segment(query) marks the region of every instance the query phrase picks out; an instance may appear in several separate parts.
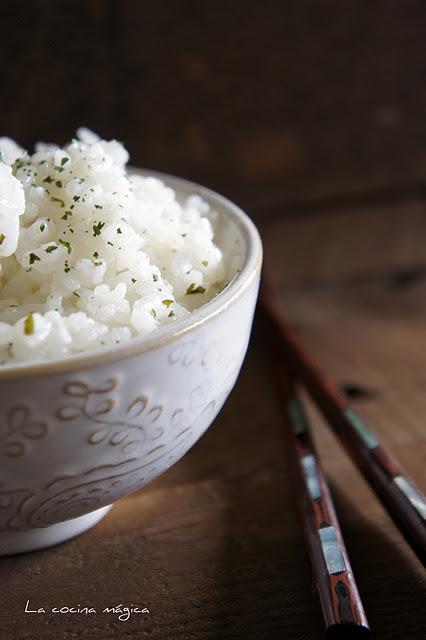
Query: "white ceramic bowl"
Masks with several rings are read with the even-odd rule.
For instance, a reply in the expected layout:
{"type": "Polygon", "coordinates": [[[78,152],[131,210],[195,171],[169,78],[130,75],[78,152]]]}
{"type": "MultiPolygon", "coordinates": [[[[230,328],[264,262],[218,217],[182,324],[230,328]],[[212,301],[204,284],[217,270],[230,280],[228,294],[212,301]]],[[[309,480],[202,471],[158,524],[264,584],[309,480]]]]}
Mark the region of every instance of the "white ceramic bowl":
{"type": "Polygon", "coordinates": [[[182,320],[162,328],[149,337],[135,339],[129,343],[102,351],[31,365],[20,365],[0,370],[0,555],[30,551],[62,542],[86,530],[98,522],[118,499],[138,489],[162,473],[181,458],[212,423],[236,381],[247,347],[258,290],[262,256],[261,240],[251,220],[234,204],[209,190],[178,178],[157,174],[182,197],[198,192],[219,214],[215,231],[217,240],[226,256],[231,282],[217,297],[182,320]]]}

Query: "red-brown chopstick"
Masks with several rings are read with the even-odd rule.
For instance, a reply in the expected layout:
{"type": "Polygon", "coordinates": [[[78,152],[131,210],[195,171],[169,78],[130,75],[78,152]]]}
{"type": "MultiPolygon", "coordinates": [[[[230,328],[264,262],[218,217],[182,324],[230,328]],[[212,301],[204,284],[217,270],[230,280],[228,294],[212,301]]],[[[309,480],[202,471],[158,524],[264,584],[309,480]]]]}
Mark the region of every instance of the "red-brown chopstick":
{"type": "Polygon", "coordinates": [[[424,564],[426,559],[426,499],[396,459],[367,428],[363,422],[351,408],[347,399],[332,381],[319,367],[313,358],[287,323],[280,304],[278,292],[275,288],[270,275],[264,272],[264,276],[261,289],[261,301],[263,309],[270,322],[279,349],[296,376],[300,379],[353,460],[359,468],[388,511],[419,558],[424,564]]]}
{"type": "Polygon", "coordinates": [[[298,496],[299,510],[303,525],[305,538],[311,561],[314,580],[321,604],[325,625],[327,638],[372,637],[345,546],[331,496],[310,431],[308,421],[294,385],[290,379],[288,371],[282,363],[277,365],[278,388],[283,405],[287,451],[298,496]]]}

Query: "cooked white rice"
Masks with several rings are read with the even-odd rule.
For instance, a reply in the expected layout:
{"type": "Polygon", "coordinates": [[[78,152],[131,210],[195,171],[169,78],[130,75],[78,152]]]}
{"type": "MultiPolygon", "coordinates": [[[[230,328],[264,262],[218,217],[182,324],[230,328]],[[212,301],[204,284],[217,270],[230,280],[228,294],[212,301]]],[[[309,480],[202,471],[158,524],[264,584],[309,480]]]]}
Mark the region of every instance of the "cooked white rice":
{"type": "Polygon", "coordinates": [[[158,327],[183,317],[215,295],[225,276],[224,260],[221,250],[214,244],[212,220],[215,214],[199,196],[193,195],[180,205],[173,190],[154,177],[144,177],[126,174],[127,151],[118,141],[103,141],[87,129],[79,129],[77,138],[63,148],[39,143],[31,156],[8,138],[0,138],[0,361],[3,366],[25,361],[51,359],[126,342],[136,336],[149,334],[158,327]]]}

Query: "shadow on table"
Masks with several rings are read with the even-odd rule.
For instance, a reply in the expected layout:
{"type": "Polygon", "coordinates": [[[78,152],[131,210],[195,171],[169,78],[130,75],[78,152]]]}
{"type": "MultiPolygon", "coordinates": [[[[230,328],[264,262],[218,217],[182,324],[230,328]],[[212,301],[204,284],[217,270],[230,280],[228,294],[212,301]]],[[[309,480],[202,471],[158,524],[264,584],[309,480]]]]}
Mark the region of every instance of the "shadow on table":
{"type": "MultiPolygon", "coordinates": [[[[299,639],[323,638],[321,612],[313,586],[310,567],[292,488],[289,483],[280,419],[267,375],[261,376],[267,369],[266,357],[254,349],[250,353],[237,386],[224,408],[218,423],[187,459],[188,472],[198,476],[208,454],[210,473],[222,478],[223,532],[220,549],[217,553],[217,581],[215,585],[215,611],[209,611],[211,624],[209,638],[280,639],[284,637],[299,639]]],[[[363,517],[362,505],[344,495],[338,487],[332,487],[335,500],[357,581],[374,636],[379,639],[409,638],[413,640],[423,638],[426,627],[426,610],[421,594],[421,571],[417,559],[401,539],[399,533],[389,525],[390,539],[363,517]]]]}
{"type": "Polygon", "coordinates": [[[288,486],[285,456],[273,394],[266,376],[262,374],[267,364],[263,353],[253,345],[237,384],[215,424],[189,455],[182,462],[180,476],[207,483],[212,482],[219,497],[215,517],[220,523],[211,533],[212,537],[220,530],[220,539],[214,548],[215,576],[207,614],[209,624],[206,638],[213,639],[243,638],[249,640],[321,637],[321,622],[317,603],[312,596],[309,565],[291,491],[288,486]]]}
{"type": "Polygon", "coordinates": [[[30,553],[0,557],[0,599],[2,593],[7,592],[11,581],[15,581],[21,572],[31,567],[32,564],[37,563],[37,553],[30,553]]]}
{"type": "MultiPolygon", "coordinates": [[[[295,515],[295,502],[289,511],[282,490],[263,477],[263,488],[260,469],[257,478],[233,478],[229,490],[222,552],[218,560],[217,611],[220,635],[212,633],[212,637],[230,638],[242,636],[246,639],[291,637],[296,638],[322,638],[322,621],[319,604],[313,587],[309,562],[298,520],[294,523],[283,517],[283,512],[295,515]]],[[[421,567],[411,550],[401,541],[396,530],[392,539],[385,538],[381,529],[374,527],[360,515],[355,526],[352,517],[345,527],[346,518],[342,518],[343,531],[357,582],[370,625],[377,640],[389,640],[399,637],[422,640],[425,636],[426,611],[421,591],[421,567]],[[395,635],[398,629],[402,635],[395,635]]],[[[348,503],[338,490],[333,490],[337,511],[342,514],[357,511],[357,507],[348,503]]],[[[277,478],[278,474],[276,470],[271,472],[277,478]]]]}

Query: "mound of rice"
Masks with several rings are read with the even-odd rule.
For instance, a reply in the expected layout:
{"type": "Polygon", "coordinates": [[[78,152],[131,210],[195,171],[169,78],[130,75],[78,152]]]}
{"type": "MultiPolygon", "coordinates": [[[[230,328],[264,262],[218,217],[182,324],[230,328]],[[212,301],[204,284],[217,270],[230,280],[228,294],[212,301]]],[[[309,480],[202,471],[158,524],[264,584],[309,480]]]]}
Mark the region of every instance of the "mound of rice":
{"type": "Polygon", "coordinates": [[[39,143],[31,156],[8,138],[0,138],[0,363],[4,365],[27,361],[51,359],[125,342],[185,316],[194,308],[203,304],[216,294],[225,276],[223,254],[214,243],[212,221],[214,214],[199,196],[193,195],[182,204],[177,201],[174,191],[155,178],[127,175],[125,167],[129,154],[119,142],[101,140],[87,129],[79,129],[77,138],[63,148],[39,143]]]}

